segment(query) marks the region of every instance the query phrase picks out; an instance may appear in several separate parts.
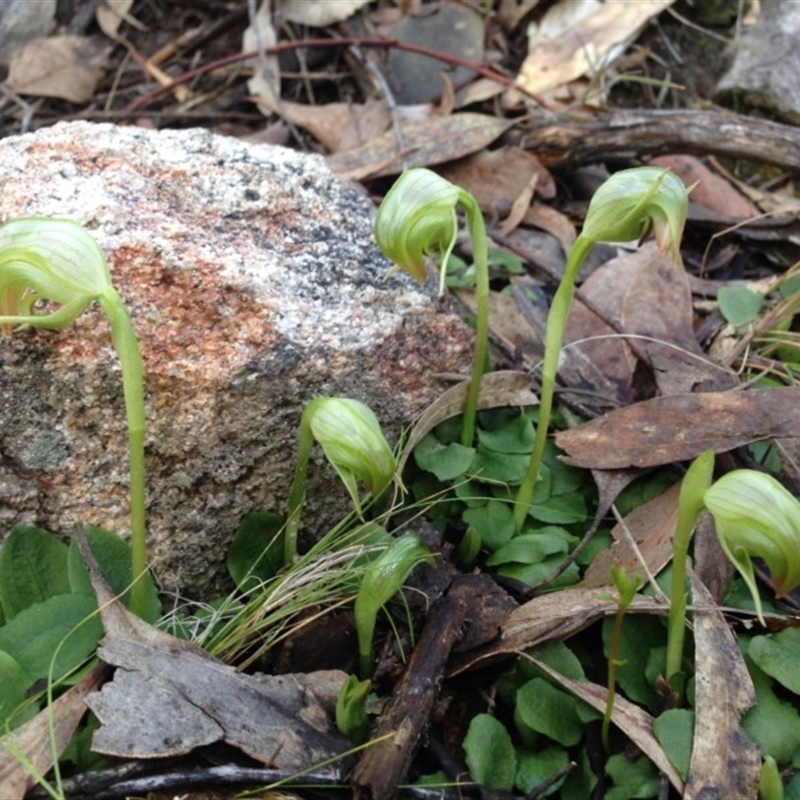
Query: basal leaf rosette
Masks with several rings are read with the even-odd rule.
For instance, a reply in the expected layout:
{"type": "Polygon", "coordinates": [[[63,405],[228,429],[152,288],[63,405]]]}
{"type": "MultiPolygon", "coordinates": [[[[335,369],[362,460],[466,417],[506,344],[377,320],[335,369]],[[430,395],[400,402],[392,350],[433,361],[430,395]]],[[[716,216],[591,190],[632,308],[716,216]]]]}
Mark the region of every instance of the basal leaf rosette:
{"type": "Polygon", "coordinates": [[[752,594],[758,618],[763,623],[762,609],[752,561],[754,557],[762,559],[768,566],[777,597],[785,595],[800,584],[800,502],[774,478],[758,471],[742,469],[730,472],[714,483],[705,493],[704,502],[714,519],[719,540],[724,551],[741,575],[752,594]]]}

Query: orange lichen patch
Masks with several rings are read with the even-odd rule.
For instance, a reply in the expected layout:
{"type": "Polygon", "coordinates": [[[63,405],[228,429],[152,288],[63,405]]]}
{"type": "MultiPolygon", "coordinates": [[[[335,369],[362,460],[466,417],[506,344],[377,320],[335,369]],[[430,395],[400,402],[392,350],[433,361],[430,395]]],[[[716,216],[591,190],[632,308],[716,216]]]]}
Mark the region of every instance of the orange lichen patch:
{"type": "MultiPolygon", "coordinates": [[[[149,385],[157,385],[161,379],[211,383],[229,378],[258,352],[267,348],[274,338],[267,311],[247,289],[227,285],[218,280],[216,265],[197,261],[188,269],[170,267],[145,247],[123,247],[108,255],[114,282],[127,307],[139,339],[149,385]]],[[[111,345],[109,334],[102,332],[95,336],[65,337],[59,343],[60,357],[89,361],[111,345]]]]}

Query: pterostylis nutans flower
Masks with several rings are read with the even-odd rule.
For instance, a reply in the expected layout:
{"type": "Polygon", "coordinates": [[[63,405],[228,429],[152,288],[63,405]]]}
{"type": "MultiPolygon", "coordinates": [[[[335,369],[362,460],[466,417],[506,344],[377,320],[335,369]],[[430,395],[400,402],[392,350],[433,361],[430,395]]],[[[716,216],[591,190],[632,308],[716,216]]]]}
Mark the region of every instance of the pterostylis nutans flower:
{"type": "Polygon", "coordinates": [[[590,250],[598,242],[620,242],[641,239],[652,231],[661,250],[670,253],[676,262],[680,262],[679,247],[688,208],[688,191],[678,177],[664,169],[656,167],[637,167],[615,173],[599,188],[590,202],[583,228],[567,258],[563,276],[552,302],[547,321],[538,424],[530,464],[519,490],[514,511],[515,529],[521,532],[530,507],[544,452],[551,415],[560,352],[577,276],[590,250]]]}
{"type": "Polygon", "coordinates": [[[319,442],[326,457],[341,478],[351,497],[356,512],[361,516],[362,506],[358,484],[362,483],[373,498],[379,497],[393,481],[398,480],[396,459],[382,432],[379,421],[369,407],[357,400],[337,397],[319,397],[311,401],[306,407],[301,418],[299,434],[297,465],[293,484],[289,494],[287,523],[285,539],[285,563],[292,563],[297,553],[297,539],[302,505],[304,501],[308,462],[314,442],[319,442]]]}
{"type": "Polygon", "coordinates": [[[58,330],[70,324],[95,300],[99,303],[110,322],[112,339],[121,364],[129,440],[132,568],[131,610],[140,615],[144,609],[146,556],[144,453],[144,398],[142,361],[136,337],[124,304],[112,284],[107,263],[97,243],[83,227],[71,221],[45,218],[19,218],[0,226],[0,325],[5,331],[19,325],[58,330]]]}
{"type": "Polygon", "coordinates": [[[790,492],[771,476],[754,470],[741,469],[730,472],[714,483],[705,493],[704,502],[713,517],[721,546],[742,577],[751,592],[759,621],[764,624],[761,604],[752,561],[753,557],[761,558],[769,569],[776,595],[781,597],[800,585],[800,503],[790,492]]]}
{"type": "Polygon", "coordinates": [[[360,670],[362,678],[369,677],[372,673],[373,648],[372,641],[378,613],[389,600],[399,591],[412,568],[417,564],[424,561],[432,565],[436,560],[417,534],[406,534],[392,542],[384,552],[367,567],[355,601],[354,613],[359,645],[360,670]]]}
{"type": "Polygon", "coordinates": [[[458,229],[457,208],[463,209],[472,243],[476,280],[476,340],[472,371],[463,416],[462,445],[471,446],[473,442],[481,380],[487,358],[488,346],[489,281],[488,274],[488,242],[482,212],[472,195],[428,169],[414,168],[403,173],[387,194],[378,211],[375,224],[375,237],[380,248],[395,265],[395,269],[403,269],[420,282],[426,281],[425,255],[442,253],[440,273],[440,295],[444,290],[447,261],[455,245],[458,229]]]}

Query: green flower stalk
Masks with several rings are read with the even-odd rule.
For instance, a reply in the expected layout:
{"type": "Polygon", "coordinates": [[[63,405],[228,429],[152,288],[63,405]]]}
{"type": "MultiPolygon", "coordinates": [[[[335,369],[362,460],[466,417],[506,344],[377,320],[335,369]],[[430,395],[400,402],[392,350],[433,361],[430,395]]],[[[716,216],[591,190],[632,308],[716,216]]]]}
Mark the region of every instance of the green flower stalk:
{"type": "Polygon", "coordinates": [[[763,559],[769,569],[777,597],[781,597],[800,585],[800,502],[774,478],[754,470],[741,469],[730,472],[714,483],[705,493],[704,502],[714,519],[718,537],[724,551],[742,577],[751,592],[759,621],[764,624],[761,603],[751,558],[756,557],[763,559]]]}
{"type": "Polygon", "coordinates": [[[688,192],[681,180],[672,173],[657,167],[639,167],[616,172],[597,190],[589,206],[583,228],[568,256],[563,276],[553,300],[547,321],[538,424],[530,464],[519,490],[514,511],[515,530],[522,531],[532,500],[544,452],[551,415],[560,352],[577,276],[589,252],[596,243],[642,239],[652,230],[662,251],[669,252],[678,264],[680,259],[679,247],[688,208],[688,192]]]}
{"type": "Polygon", "coordinates": [[[689,546],[700,515],[703,509],[705,493],[711,485],[714,463],[714,453],[709,450],[698,456],[688,469],[681,484],[678,503],[678,514],[673,543],[674,549],[671,588],[671,600],[667,626],[668,634],[666,661],[666,678],[670,681],[681,672],[685,636],[687,599],[686,592],[686,576],[689,546]]]}
{"type": "Polygon", "coordinates": [[[305,408],[300,423],[297,464],[293,484],[289,494],[284,556],[285,564],[292,564],[297,554],[297,542],[301,511],[305,496],[308,463],[314,443],[318,442],[347,489],[358,515],[362,516],[362,505],[358,484],[363,483],[373,498],[378,497],[397,477],[397,467],[394,455],[382,432],[379,421],[369,407],[354,399],[334,397],[319,397],[311,401],[305,408]]]}
{"type": "Polygon", "coordinates": [[[441,252],[440,295],[444,292],[447,262],[456,242],[458,227],[457,209],[460,205],[466,214],[467,227],[472,241],[476,280],[477,317],[476,322],[476,340],[472,371],[463,415],[462,444],[470,447],[473,441],[481,381],[488,353],[489,282],[488,273],[488,241],[483,217],[476,201],[469,193],[428,169],[416,168],[404,172],[386,195],[378,211],[375,224],[375,239],[386,256],[395,263],[394,271],[401,268],[421,283],[426,280],[425,255],[441,252]]]}
{"type": "Polygon", "coordinates": [[[386,550],[373,562],[367,567],[355,601],[354,611],[358,640],[361,677],[366,678],[372,674],[373,664],[373,648],[372,641],[378,613],[389,600],[398,592],[412,568],[421,561],[425,561],[432,565],[435,559],[418,535],[406,534],[392,542],[386,550]]]}
{"type": "Polygon", "coordinates": [[[146,554],[144,441],[145,424],[143,366],[136,336],[122,300],[113,287],[107,263],[98,245],[85,229],[72,221],[43,218],[18,218],[0,226],[0,324],[7,332],[11,326],[22,325],[50,329],[60,329],[72,323],[94,300],[99,303],[110,322],[112,340],[121,364],[129,442],[132,571],[131,610],[140,615],[144,609],[146,585],[142,579],[147,567],[146,554]],[[39,302],[55,303],[55,308],[39,311],[39,302]]]}

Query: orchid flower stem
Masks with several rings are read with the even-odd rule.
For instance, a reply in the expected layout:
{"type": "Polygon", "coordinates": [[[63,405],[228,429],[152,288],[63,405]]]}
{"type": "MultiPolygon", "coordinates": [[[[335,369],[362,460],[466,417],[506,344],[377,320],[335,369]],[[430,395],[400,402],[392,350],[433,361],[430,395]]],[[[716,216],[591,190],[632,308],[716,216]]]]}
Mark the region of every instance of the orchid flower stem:
{"type": "Polygon", "coordinates": [[[463,415],[462,446],[471,447],[473,443],[482,377],[485,370],[488,350],[489,322],[489,288],[488,243],[484,220],[477,202],[467,192],[461,192],[460,200],[465,209],[468,227],[473,247],[473,255],[476,279],[476,298],[477,306],[475,347],[472,371],[463,415]]]}
{"type": "Polygon", "coordinates": [[[667,626],[668,634],[665,677],[670,680],[681,672],[685,636],[687,600],[686,595],[686,577],[689,546],[699,517],[703,509],[705,492],[710,487],[714,464],[714,455],[712,451],[706,451],[695,459],[687,470],[681,485],[678,504],[678,514],[673,543],[673,550],[670,607],[667,626]]]}
{"type": "Polygon", "coordinates": [[[129,444],[131,539],[132,582],[130,611],[141,617],[145,609],[146,585],[143,579],[147,569],[145,501],[144,433],[145,427],[143,362],[135,333],[129,316],[120,297],[112,289],[98,299],[110,322],[113,342],[122,368],[123,391],[126,408],[129,444]]]}
{"type": "Polygon", "coordinates": [[[298,436],[298,446],[297,463],[294,479],[288,497],[288,505],[284,544],[284,565],[290,565],[296,560],[298,549],[298,535],[302,508],[304,501],[309,459],[314,443],[314,439],[309,418],[309,414],[304,412],[301,418],[298,436]]]}
{"type": "Polygon", "coordinates": [[[532,504],[535,486],[543,458],[552,410],[559,358],[568,316],[572,301],[575,282],[581,267],[593,245],[594,241],[581,235],[577,238],[566,262],[564,274],[554,297],[547,321],[538,423],[530,462],[525,476],[519,490],[514,510],[515,531],[519,534],[522,530],[529,510],[532,504]]]}

